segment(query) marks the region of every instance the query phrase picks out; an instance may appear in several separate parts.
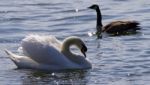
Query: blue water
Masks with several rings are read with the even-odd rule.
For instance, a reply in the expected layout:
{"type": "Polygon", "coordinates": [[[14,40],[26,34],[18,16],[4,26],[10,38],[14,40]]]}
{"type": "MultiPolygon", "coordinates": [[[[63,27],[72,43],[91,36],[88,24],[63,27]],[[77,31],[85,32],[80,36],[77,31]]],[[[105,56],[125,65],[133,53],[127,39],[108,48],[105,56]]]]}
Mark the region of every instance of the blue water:
{"type": "Polygon", "coordinates": [[[150,81],[150,20],[150,2],[147,0],[100,0],[102,1],[94,0],[47,0],[0,0],[0,85],[62,85],[66,84],[71,85],[149,85],[150,81]],[[8,49],[15,53],[18,53],[17,49],[20,45],[21,40],[28,34],[53,35],[62,40],[67,37],[72,35],[81,37],[85,42],[88,48],[87,57],[90,61],[93,67],[90,70],[86,71],[64,72],[56,73],[40,74],[30,70],[17,70],[15,65],[4,52],[4,49],[8,49]],[[106,24],[112,21],[119,20],[135,20],[140,22],[142,29],[139,33],[134,35],[114,37],[104,36],[105,37],[97,41],[96,36],[89,37],[87,32],[94,32],[95,30],[96,18],[95,11],[87,9],[87,7],[94,3],[96,3],[100,5],[103,17],[103,23],[106,24]]]}

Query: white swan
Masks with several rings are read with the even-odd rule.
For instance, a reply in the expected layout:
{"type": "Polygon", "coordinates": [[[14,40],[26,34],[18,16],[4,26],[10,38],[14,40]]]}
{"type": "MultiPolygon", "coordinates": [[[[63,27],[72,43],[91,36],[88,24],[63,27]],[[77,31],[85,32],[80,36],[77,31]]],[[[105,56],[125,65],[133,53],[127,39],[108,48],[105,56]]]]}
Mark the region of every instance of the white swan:
{"type": "Polygon", "coordinates": [[[22,49],[24,56],[20,56],[13,53],[7,50],[4,51],[10,56],[10,57],[12,61],[16,64],[18,68],[29,69],[43,70],[54,71],[60,70],[75,69],[89,69],[92,67],[90,63],[86,58],[85,52],[87,51],[87,48],[84,43],[80,38],[76,37],[70,37],[65,39],[62,43],[53,36],[44,36],[34,35],[30,35],[23,39],[21,44],[22,48],[22,49]],[[85,57],[79,55],[76,55],[70,52],[70,46],[72,45],[76,45],[81,51],[84,55],[85,57]]]}

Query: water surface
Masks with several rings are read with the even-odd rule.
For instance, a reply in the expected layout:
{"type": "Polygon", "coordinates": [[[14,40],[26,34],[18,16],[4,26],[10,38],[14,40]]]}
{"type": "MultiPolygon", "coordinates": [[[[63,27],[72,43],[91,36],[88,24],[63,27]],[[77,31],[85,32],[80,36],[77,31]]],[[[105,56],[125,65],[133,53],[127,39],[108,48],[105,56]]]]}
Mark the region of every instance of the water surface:
{"type": "Polygon", "coordinates": [[[100,0],[102,1],[94,0],[85,0],[87,1],[79,0],[19,0],[1,0],[0,3],[0,84],[3,85],[51,85],[67,84],[76,85],[149,85],[150,81],[150,28],[150,3],[146,0],[100,0]],[[67,37],[72,35],[81,37],[85,42],[88,48],[87,57],[90,61],[93,67],[87,71],[82,71],[64,72],[56,73],[40,74],[30,70],[17,70],[15,65],[4,52],[4,49],[8,49],[17,54],[17,49],[20,45],[21,40],[28,34],[53,35],[62,40],[67,37]],[[86,9],[87,7],[94,3],[98,4],[100,5],[103,17],[103,23],[106,24],[112,21],[117,20],[135,20],[140,22],[142,29],[139,33],[134,35],[114,37],[104,36],[104,38],[97,40],[95,36],[89,37],[86,33],[95,31],[96,18],[95,11],[86,9]]]}

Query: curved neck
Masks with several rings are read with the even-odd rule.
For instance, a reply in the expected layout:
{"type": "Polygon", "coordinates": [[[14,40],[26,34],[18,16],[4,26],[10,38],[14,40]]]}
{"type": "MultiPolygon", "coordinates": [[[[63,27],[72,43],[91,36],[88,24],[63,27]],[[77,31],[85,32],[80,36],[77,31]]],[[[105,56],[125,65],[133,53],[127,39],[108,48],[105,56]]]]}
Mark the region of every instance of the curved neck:
{"type": "Polygon", "coordinates": [[[76,63],[79,63],[78,57],[80,57],[74,54],[70,51],[70,46],[72,45],[76,45],[78,48],[78,45],[76,44],[76,40],[72,39],[68,39],[64,40],[64,41],[62,45],[61,52],[62,53],[66,56],[65,57],[72,61],[76,63]]]}
{"type": "Polygon", "coordinates": [[[80,39],[74,38],[69,38],[65,39],[62,45],[61,52],[62,53],[63,53],[66,58],[79,66],[81,67],[79,68],[91,68],[91,64],[83,57],[78,55],[76,55],[70,52],[70,46],[73,45],[77,45],[75,46],[79,47],[78,40],[80,39]]]}
{"type": "Polygon", "coordinates": [[[103,27],[102,22],[102,17],[101,12],[99,8],[99,6],[96,10],[97,14],[97,26],[96,24],[97,31],[101,31],[102,29],[102,25],[103,27]]]}
{"type": "Polygon", "coordinates": [[[69,56],[73,56],[75,55],[70,52],[70,46],[73,45],[73,42],[66,40],[65,40],[62,45],[61,52],[66,56],[71,55],[69,56]]]}

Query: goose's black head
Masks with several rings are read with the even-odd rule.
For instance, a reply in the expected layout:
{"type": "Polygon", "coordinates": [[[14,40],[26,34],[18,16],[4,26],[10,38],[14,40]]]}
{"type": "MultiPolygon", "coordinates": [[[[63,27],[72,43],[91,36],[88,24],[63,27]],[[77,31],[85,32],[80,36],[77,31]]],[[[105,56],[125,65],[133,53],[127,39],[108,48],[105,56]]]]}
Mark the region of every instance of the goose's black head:
{"type": "Polygon", "coordinates": [[[88,8],[96,10],[99,10],[99,6],[96,4],[91,5],[93,6],[88,7],[88,8]]]}
{"type": "Polygon", "coordinates": [[[96,4],[91,5],[93,6],[87,7],[94,10],[96,10],[97,16],[97,23],[96,27],[97,31],[96,34],[98,37],[99,38],[100,38],[103,36],[101,35],[102,31],[102,26],[103,28],[102,21],[102,17],[101,12],[98,5],[96,4]]]}

